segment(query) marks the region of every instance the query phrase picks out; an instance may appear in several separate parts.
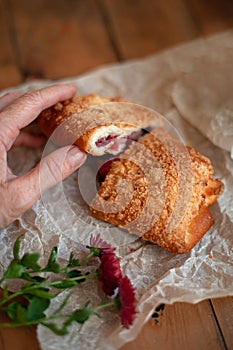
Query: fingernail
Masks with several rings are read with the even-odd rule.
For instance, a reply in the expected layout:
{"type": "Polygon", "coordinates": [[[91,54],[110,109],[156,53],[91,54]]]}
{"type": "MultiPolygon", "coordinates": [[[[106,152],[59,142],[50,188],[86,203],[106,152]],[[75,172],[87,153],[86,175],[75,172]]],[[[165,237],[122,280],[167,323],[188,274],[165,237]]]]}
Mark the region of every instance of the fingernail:
{"type": "Polygon", "coordinates": [[[86,154],[83,152],[77,147],[76,146],[72,146],[67,153],[67,157],[70,163],[74,168],[82,165],[86,158],[86,154]]]}

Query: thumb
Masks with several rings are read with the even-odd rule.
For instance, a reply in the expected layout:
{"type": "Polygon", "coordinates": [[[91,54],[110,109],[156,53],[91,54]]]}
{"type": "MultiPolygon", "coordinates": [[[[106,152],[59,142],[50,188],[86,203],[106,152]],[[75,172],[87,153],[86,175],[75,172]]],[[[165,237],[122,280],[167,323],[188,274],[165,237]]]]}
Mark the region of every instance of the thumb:
{"type": "Polygon", "coordinates": [[[86,154],[79,149],[78,147],[74,146],[65,146],[53,152],[49,155],[42,159],[38,165],[39,169],[39,178],[40,192],[44,192],[46,189],[55,185],[63,180],[70,175],[76,170],[85,162],[86,158],[86,154]]]}
{"type": "Polygon", "coordinates": [[[86,161],[86,154],[80,150],[75,146],[66,146],[56,150],[41,160],[37,166],[28,173],[9,182],[8,183],[8,193],[11,200],[11,210],[14,217],[16,218],[32,206],[39,198],[45,190],[55,185],[67,177],[80,167],[86,161]]]}

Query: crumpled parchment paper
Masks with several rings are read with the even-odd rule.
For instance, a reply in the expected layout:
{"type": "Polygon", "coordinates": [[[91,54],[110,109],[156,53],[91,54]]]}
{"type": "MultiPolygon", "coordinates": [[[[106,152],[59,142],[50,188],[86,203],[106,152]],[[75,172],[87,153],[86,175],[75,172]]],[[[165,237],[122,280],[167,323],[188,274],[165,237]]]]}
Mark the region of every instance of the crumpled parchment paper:
{"type": "MultiPolygon", "coordinates": [[[[59,260],[66,262],[72,249],[77,256],[85,254],[85,245],[89,243],[90,234],[100,232],[103,238],[117,247],[117,253],[121,258],[122,269],[136,287],[138,303],[137,307],[138,313],[133,326],[128,330],[122,329],[116,312],[110,309],[103,312],[103,319],[93,317],[82,326],[73,324],[68,335],[63,337],[56,336],[42,326],[38,326],[38,339],[43,350],[61,349],[118,349],[125,343],[135,338],[158,304],[180,301],[195,303],[207,298],[220,297],[233,295],[233,205],[233,133],[233,75],[232,71],[233,53],[233,30],[175,47],[144,59],[104,67],[82,76],[63,80],[77,84],[80,94],[95,92],[107,96],[121,95],[137,103],[154,109],[162,114],[174,125],[184,141],[211,159],[215,170],[215,176],[221,178],[225,186],[225,192],[211,209],[216,223],[190,253],[179,255],[170,254],[156,245],[148,244],[118,228],[90,218],[88,208],[77,185],[79,175],[75,174],[61,184],[46,192],[38,202],[16,222],[1,231],[0,236],[1,274],[12,257],[12,246],[19,233],[25,233],[22,245],[23,251],[38,251],[42,256],[42,262],[46,260],[52,247],[58,246],[59,260]]],[[[9,161],[14,173],[22,174],[39,161],[42,155],[42,149],[35,150],[18,148],[9,152],[9,161]]],[[[100,302],[101,298],[95,282],[88,280],[85,284],[81,284],[74,290],[74,294],[66,308],[70,310],[84,304],[88,298],[94,304],[100,302]]],[[[16,87],[23,91],[48,85],[54,83],[50,81],[35,81],[16,87]]],[[[49,313],[65,296],[66,292],[61,292],[50,308],[49,313]]],[[[90,268],[95,268],[94,262],[90,268]]]]}

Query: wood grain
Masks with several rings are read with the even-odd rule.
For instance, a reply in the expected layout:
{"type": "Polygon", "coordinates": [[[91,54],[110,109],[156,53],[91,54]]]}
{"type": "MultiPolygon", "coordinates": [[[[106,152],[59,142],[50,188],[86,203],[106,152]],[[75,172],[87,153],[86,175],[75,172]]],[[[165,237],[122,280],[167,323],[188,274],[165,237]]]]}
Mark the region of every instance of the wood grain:
{"type": "Polygon", "coordinates": [[[154,1],[144,0],[101,0],[102,7],[111,24],[110,28],[113,39],[116,43],[117,47],[122,59],[127,59],[135,57],[140,57],[187,40],[193,39],[199,34],[199,30],[196,25],[193,19],[186,1],[182,0],[154,1]]]}
{"type": "Polygon", "coordinates": [[[211,301],[218,323],[221,331],[225,341],[226,348],[229,349],[233,349],[233,297],[228,297],[226,298],[220,298],[212,299],[211,301]]]}
{"type": "Polygon", "coordinates": [[[214,33],[214,32],[223,31],[233,27],[233,0],[227,0],[223,1],[219,0],[211,0],[213,1],[205,0],[189,0],[190,7],[194,17],[202,35],[206,35],[214,33]]]}
{"type": "MultiPolygon", "coordinates": [[[[222,299],[215,299],[216,304],[215,307],[220,309],[218,318],[224,332],[224,340],[216,322],[210,303],[206,300],[196,305],[185,303],[176,303],[172,305],[166,305],[165,309],[158,319],[151,319],[143,328],[139,336],[133,341],[123,346],[120,350],[136,350],[134,349],[147,350],[161,349],[166,350],[175,350],[186,349],[189,343],[189,350],[204,350],[209,349],[214,350],[225,349],[224,342],[226,342],[228,349],[232,349],[232,336],[231,329],[227,323],[228,321],[232,321],[232,316],[229,306],[232,301],[231,298],[226,298],[222,299]],[[225,317],[228,313],[228,318],[225,317]]],[[[35,328],[27,328],[22,327],[18,328],[10,328],[4,329],[0,328],[0,350],[35,350],[40,349],[36,336],[35,328]]],[[[0,322],[7,321],[7,317],[0,313],[0,322]]]]}
{"type": "Polygon", "coordinates": [[[89,69],[105,63],[116,60],[105,28],[102,22],[99,10],[95,1],[91,0],[80,1],[74,0],[44,1],[46,0],[12,0],[12,8],[20,49],[21,63],[25,78],[29,77],[50,78],[60,78],[79,74],[89,69]]]}
{"type": "Polygon", "coordinates": [[[145,325],[137,339],[132,342],[125,345],[121,350],[132,350],[136,349],[145,350],[159,349],[168,350],[178,350],[182,349],[197,350],[203,350],[212,349],[210,350],[224,349],[223,341],[214,318],[209,302],[206,300],[195,305],[183,303],[176,303],[173,305],[166,305],[163,315],[159,317],[159,321],[156,325],[152,319],[147,325],[145,325]]]}
{"type": "Polygon", "coordinates": [[[20,72],[17,63],[17,59],[15,56],[13,48],[11,44],[12,40],[11,35],[14,33],[10,33],[10,27],[9,22],[10,18],[4,1],[0,1],[0,31],[1,35],[0,36],[0,89],[2,89],[11,86],[16,85],[20,82],[21,78],[20,72]]]}

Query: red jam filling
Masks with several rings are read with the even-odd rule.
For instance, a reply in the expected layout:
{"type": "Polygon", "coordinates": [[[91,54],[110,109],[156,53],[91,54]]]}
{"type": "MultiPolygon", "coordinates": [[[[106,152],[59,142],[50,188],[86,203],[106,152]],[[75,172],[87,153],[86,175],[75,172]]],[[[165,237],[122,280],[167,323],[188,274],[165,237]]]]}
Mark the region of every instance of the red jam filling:
{"type": "MultiPolygon", "coordinates": [[[[125,139],[131,140],[135,141],[139,139],[139,138],[147,133],[149,133],[151,129],[149,126],[148,128],[139,130],[133,132],[127,136],[125,136],[125,139]]],[[[118,136],[119,135],[108,135],[107,137],[103,137],[97,140],[95,143],[97,147],[102,147],[108,145],[111,141],[115,140],[118,136]]]]}
{"type": "Polygon", "coordinates": [[[105,146],[118,137],[117,135],[108,135],[107,137],[103,137],[97,140],[95,143],[97,147],[101,147],[105,146]]]}

